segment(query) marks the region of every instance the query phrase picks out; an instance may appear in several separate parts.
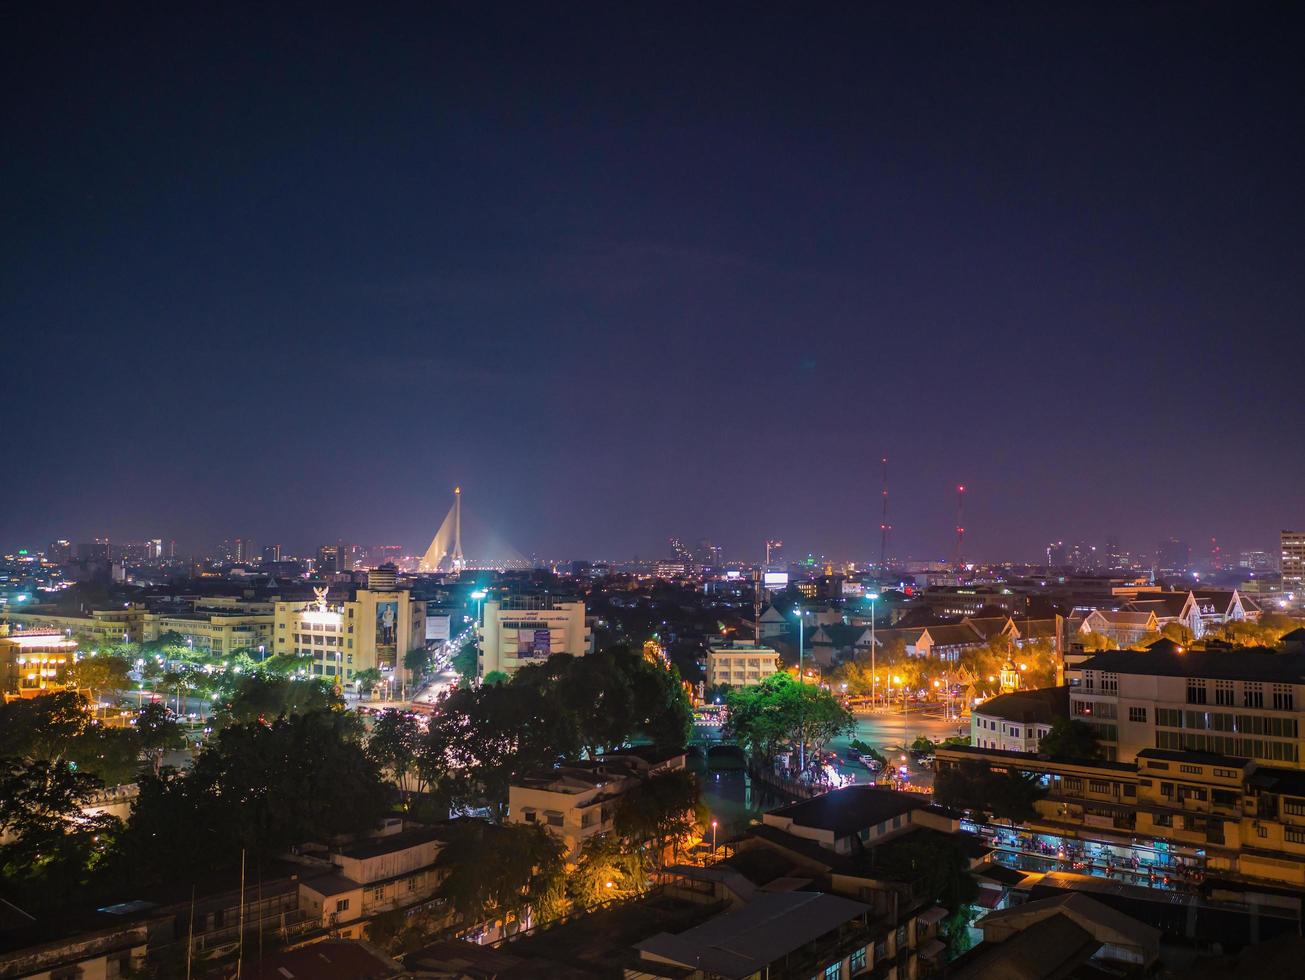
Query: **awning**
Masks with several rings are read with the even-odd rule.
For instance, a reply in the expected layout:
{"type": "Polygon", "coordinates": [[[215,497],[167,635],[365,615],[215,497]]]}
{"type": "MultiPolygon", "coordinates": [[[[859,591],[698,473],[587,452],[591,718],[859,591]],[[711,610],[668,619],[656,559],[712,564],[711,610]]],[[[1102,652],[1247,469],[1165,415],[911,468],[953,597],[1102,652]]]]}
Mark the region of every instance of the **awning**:
{"type": "Polygon", "coordinates": [[[948,914],[947,910],[939,906],[935,906],[917,916],[917,922],[924,925],[929,926],[934,925],[944,919],[948,914]]]}
{"type": "Polygon", "coordinates": [[[920,957],[931,960],[940,957],[946,950],[946,945],[936,939],[931,939],[919,947],[918,953],[920,957]]]}

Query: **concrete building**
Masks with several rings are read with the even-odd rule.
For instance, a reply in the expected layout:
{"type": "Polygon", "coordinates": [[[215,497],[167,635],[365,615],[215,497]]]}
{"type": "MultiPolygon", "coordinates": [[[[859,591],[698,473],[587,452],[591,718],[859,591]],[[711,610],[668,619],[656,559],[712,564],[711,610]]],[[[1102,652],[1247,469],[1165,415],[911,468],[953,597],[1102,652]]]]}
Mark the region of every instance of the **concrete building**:
{"type": "Polygon", "coordinates": [[[78,644],[59,631],[29,631],[0,637],[0,691],[5,699],[36,697],[47,690],[65,688],[64,678],[78,644]]]}
{"type": "Polygon", "coordinates": [[[448,829],[440,827],[421,827],[386,834],[342,847],[329,856],[335,872],[304,880],[299,885],[299,907],[309,918],[347,938],[361,938],[366,921],[378,913],[423,902],[433,895],[443,879],[445,869],[436,866],[436,860],[448,841],[448,829]]]}
{"type": "Polygon", "coordinates": [[[1086,842],[1085,857],[1103,865],[1140,868],[1139,878],[1196,871],[1235,880],[1305,888],[1305,771],[1264,765],[1243,757],[1152,748],[1142,749],[1132,761],[1081,761],[971,746],[940,746],[937,751],[938,768],[981,762],[1001,770],[1034,775],[1047,793],[1033,804],[1038,816],[1022,825],[1021,832],[1086,842]]]}
{"type": "Polygon", "coordinates": [[[1098,634],[1110,640],[1123,649],[1131,647],[1150,634],[1159,632],[1160,624],[1154,611],[1148,609],[1137,611],[1095,609],[1084,616],[1076,628],[1077,634],[1098,634]]]}
{"type": "Polygon", "coordinates": [[[1302,721],[1305,717],[1305,654],[1247,650],[1228,652],[1189,651],[1172,644],[1158,644],[1145,651],[1117,651],[1098,654],[1068,669],[1071,716],[1092,724],[1109,758],[1129,762],[1145,749],[1204,751],[1252,759],[1265,765],[1302,766],[1302,721]]]}
{"type": "Polygon", "coordinates": [[[498,671],[511,675],[523,666],[546,661],[551,654],[564,653],[579,657],[592,652],[593,636],[586,623],[584,602],[577,599],[566,599],[549,595],[522,595],[484,601],[482,612],[482,622],[478,628],[479,642],[478,673],[480,677],[498,671]]]}
{"type": "Polygon", "coordinates": [[[67,636],[80,637],[94,644],[109,646],[141,642],[145,637],[146,608],[136,604],[123,607],[95,609],[86,611],[60,609],[55,607],[27,606],[20,610],[8,610],[4,617],[15,634],[20,630],[49,630],[61,632],[67,636]]]}
{"type": "Polygon", "coordinates": [[[1305,604],[1305,531],[1282,530],[1280,534],[1280,567],[1282,586],[1282,591],[1292,597],[1287,600],[1297,607],[1305,604]]]}
{"type": "Polygon", "coordinates": [[[144,640],[154,640],[171,633],[178,634],[188,647],[212,656],[222,657],[243,649],[256,652],[273,649],[275,603],[242,603],[233,599],[197,599],[189,611],[146,613],[142,626],[144,640]]]}
{"type": "Polygon", "coordinates": [[[407,589],[379,590],[357,589],[349,599],[332,601],[323,588],[315,601],[282,601],[275,604],[275,652],[312,657],[311,674],[334,679],[342,685],[349,684],[358,672],[374,668],[398,678],[403,676],[405,655],[414,648],[425,648],[425,601],[413,599],[407,589]]]}
{"type": "Polygon", "coordinates": [[[539,824],[566,843],[568,857],[575,859],[588,839],[612,830],[615,812],[621,796],[650,776],[686,768],[684,753],[661,754],[649,751],[605,755],[598,760],[569,762],[555,768],[528,774],[509,787],[509,823],[539,824]]]}
{"type": "Polygon", "coordinates": [[[780,657],[776,650],[767,646],[737,644],[733,646],[709,649],[707,656],[707,685],[712,686],[724,684],[734,687],[754,686],[780,669],[780,657]]]}
{"type": "Polygon", "coordinates": [[[1015,692],[999,695],[973,707],[971,717],[971,744],[979,747],[1021,752],[1037,752],[1040,741],[1056,719],[1067,717],[1069,708],[1069,687],[1054,687],[1015,692]]]}

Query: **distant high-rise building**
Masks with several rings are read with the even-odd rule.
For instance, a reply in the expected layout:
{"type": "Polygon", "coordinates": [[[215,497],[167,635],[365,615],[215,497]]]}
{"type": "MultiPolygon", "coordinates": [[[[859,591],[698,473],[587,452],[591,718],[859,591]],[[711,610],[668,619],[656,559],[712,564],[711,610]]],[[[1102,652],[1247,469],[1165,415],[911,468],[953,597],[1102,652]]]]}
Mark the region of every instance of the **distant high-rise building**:
{"type": "Polygon", "coordinates": [[[1282,530],[1280,534],[1280,567],[1283,593],[1293,593],[1298,604],[1305,600],[1305,531],[1282,530]]]}
{"type": "Polygon", "coordinates": [[[1106,543],[1106,562],[1109,569],[1114,570],[1128,568],[1131,564],[1130,556],[1123,551],[1118,536],[1107,536],[1106,543]]]}
{"type": "Polygon", "coordinates": [[[1238,567],[1255,573],[1272,572],[1276,567],[1274,556],[1267,552],[1260,550],[1246,550],[1239,553],[1238,567]]]}
{"type": "Polygon", "coordinates": [[[768,567],[775,564],[781,564],[783,561],[783,540],[766,540],[766,564],[768,567]]]}
{"type": "Polygon", "coordinates": [[[392,544],[390,545],[375,545],[368,549],[367,562],[374,567],[386,564],[393,564],[397,566],[403,556],[404,550],[402,545],[392,544]]]}
{"type": "Polygon", "coordinates": [[[1068,553],[1063,541],[1049,543],[1046,549],[1046,556],[1048,569],[1061,569],[1067,566],[1068,560],[1068,553]]]}
{"type": "Polygon", "coordinates": [[[147,542],[147,550],[148,556],[151,560],[155,559],[159,559],[163,557],[163,543],[162,539],[150,539],[147,542]]]}
{"type": "Polygon", "coordinates": [[[79,561],[108,561],[110,557],[110,545],[108,539],[96,539],[92,542],[86,542],[78,543],[76,547],[76,556],[79,561]]]}
{"type": "Polygon", "coordinates": [[[339,550],[338,545],[322,545],[317,549],[316,571],[320,574],[332,574],[340,571],[339,550]]]}
{"type": "Polygon", "coordinates": [[[1180,576],[1185,574],[1190,570],[1191,562],[1190,548],[1187,542],[1174,538],[1170,538],[1157,544],[1155,571],[1159,576],[1180,576]]]}
{"type": "Polygon", "coordinates": [[[1068,553],[1067,560],[1070,567],[1076,570],[1089,571],[1095,571],[1099,564],[1097,557],[1097,548],[1081,541],[1075,543],[1068,553]]]}
{"type": "Polygon", "coordinates": [[[273,544],[262,547],[261,556],[263,562],[277,562],[281,561],[281,544],[273,544]]]}
{"type": "Polygon", "coordinates": [[[71,560],[73,552],[72,543],[66,539],[59,539],[51,542],[47,547],[45,556],[48,561],[55,562],[65,562],[71,560]]]}

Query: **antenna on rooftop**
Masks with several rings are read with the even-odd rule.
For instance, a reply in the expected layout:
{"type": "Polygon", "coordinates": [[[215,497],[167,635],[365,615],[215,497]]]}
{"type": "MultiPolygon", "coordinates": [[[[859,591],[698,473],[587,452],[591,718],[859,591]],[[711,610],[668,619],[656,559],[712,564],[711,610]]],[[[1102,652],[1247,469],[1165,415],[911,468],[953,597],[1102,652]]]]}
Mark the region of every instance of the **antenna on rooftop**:
{"type": "Polygon", "coordinates": [[[966,487],[958,484],[957,491],[957,504],[956,537],[954,559],[954,564],[959,567],[963,564],[963,547],[965,530],[963,512],[966,487]]]}
{"type": "Polygon", "coordinates": [[[882,470],[882,509],[880,530],[881,535],[880,559],[879,564],[881,573],[886,569],[886,546],[891,526],[888,522],[888,462],[886,456],[881,458],[882,470]]]}

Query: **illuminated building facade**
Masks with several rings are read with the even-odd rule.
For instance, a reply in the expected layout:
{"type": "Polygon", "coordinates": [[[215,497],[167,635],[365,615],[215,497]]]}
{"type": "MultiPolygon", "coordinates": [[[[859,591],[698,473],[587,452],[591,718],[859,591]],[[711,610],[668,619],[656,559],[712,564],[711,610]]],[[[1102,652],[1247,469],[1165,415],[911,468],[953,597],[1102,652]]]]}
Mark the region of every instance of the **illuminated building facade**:
{"type": "Polygon", "coordinates": [[[402,678],[404,657],[413,648],[425,648],[426,606],[425,601],[413,600],[406,589],[358,589],[350,600],[331,602],[325,589],[319,589],[317,599],[310,602],[277,602],[275,606],[275,653],[312,657],[309,672],[314,676],[325,677],[344,686],[350,684],[359,671],[375,668],[397,679],[402,678]]]}
{"type": "Polygon", "coordinates": [[[1093,726],[1109,759],[1130,763],[1146,748],[1208,752],[1250,759],[1264,765],[1300,768],[1303,762],[1302,723],[1305,719],[1305,653],[1187,651],[1175,646],[1144,651],[1115,651],[1099,654],[1067,668],[1071,716],[1093,726]]]}
{"type": "Polygon", "coordinates": [[[483,604],[483,621],[479,628],[480,648],[478,671],[480,678],[496,670],[512,675],[523,666],[546,661],[553,653],[565,653],[580,657],[592,651],[593,636],[586,624],[584,601],[544,595],[527,595],[487,601],[483,604]]]}
{"type": "Polygon", "coordinates": [[[774,649],[764,646],[736,645],[731,647],[711,648],[707,655],[707,682],[709,686],[724,684],[733,687],[755,686],[780,670],[780,657],[774,649]]]}
{"type": "Polygon", "coordinates": [[[3,693],[6,699],[35,697],[51,689],[64,689],[67,669],[73,661],[76,643],[60,632],[51,630],[17,634],[0,637],[0,668],[3,678],[3,693]]]}
{"type": "Polygon", "coordinates": [[[1280,565],[1282,589],[1288,601],[1299,607],[1305,604],[1305,531],[1282,530],[1280,534],[1280,565]]]}

